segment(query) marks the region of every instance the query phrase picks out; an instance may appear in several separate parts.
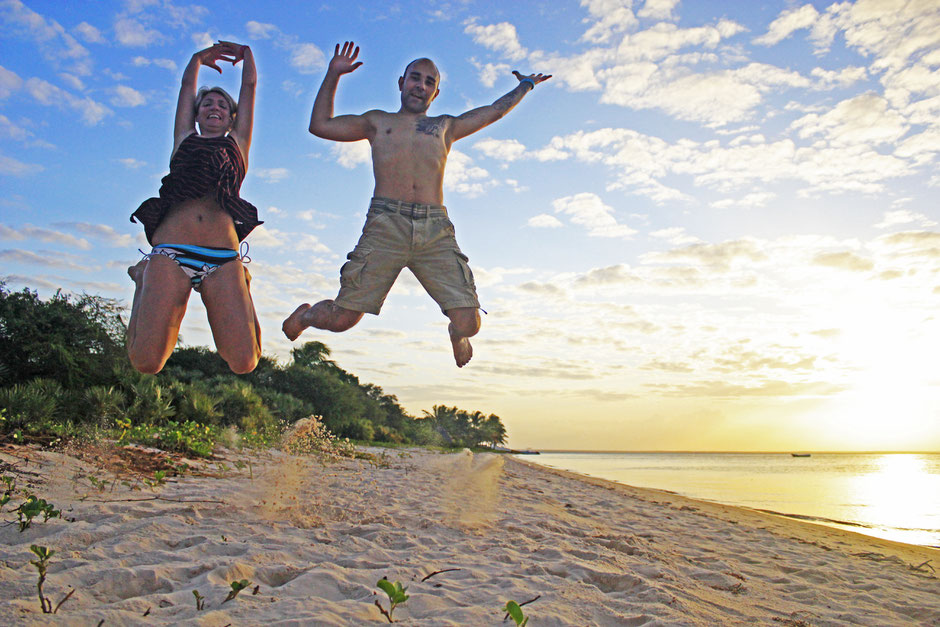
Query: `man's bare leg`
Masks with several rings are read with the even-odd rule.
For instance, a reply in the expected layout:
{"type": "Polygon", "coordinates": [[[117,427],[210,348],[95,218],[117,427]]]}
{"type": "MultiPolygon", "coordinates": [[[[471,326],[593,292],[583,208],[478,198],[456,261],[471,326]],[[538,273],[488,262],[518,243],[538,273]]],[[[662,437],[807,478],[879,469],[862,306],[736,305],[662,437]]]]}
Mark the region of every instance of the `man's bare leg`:
{"type": "Polygon", "coordinates": [[[293,341],[307,328],[311,326],[321,329],[336,332],[343,332],[356,325],[364,314],[360,312],[346,309],[335,304],[334,300],[323,300],[312,306],[306,303],[299,306],[282,324],[282,330],[288,338],[293,341]]]}
{"type": "Polygon", "coordinates": [[[445,312],[451,321],[448,326],[448,330],[457,367],[462,367],[470,361],[473,354],[472,347],[468,338],[474,336],[480,329],[481,321],[478,309],[470,307],[449,309],[445,312]]]}

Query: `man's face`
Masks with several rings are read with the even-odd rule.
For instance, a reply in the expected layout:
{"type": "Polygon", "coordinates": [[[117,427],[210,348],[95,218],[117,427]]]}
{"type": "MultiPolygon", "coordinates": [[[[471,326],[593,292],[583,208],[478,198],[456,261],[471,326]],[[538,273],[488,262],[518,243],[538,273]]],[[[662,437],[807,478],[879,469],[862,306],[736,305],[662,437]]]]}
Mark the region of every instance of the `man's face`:
{"type": "Polygon", "coordinates": [[[401,93],[402,109],[412,113],[423,113],[427,111],[431,103],[438,94],[439,74],[437,69],[431,61],[425,59],[421,59],[410,64],[406,70],[405,75],[399,79],[399,86],[401,93]]]}

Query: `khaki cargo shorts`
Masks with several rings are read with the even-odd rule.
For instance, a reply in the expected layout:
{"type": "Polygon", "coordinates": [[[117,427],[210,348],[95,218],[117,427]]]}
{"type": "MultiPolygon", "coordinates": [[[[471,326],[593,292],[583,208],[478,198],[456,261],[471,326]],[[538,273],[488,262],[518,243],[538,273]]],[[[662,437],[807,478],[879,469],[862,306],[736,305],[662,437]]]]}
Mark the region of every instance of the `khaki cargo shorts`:
{"type": "Polygon", "coordinates": [[[335,302],[341,308],[378,315],[387,295],[402,269],[408,267],[442,311],[460,307],[480,308],[479,302],[467,257],[461,252],[456,242],[454,227],[447,215],[446,208],[440,205],[424,205],[377,197],[372,199],[361,237],[339,272],[341,287],[335,302]]]}

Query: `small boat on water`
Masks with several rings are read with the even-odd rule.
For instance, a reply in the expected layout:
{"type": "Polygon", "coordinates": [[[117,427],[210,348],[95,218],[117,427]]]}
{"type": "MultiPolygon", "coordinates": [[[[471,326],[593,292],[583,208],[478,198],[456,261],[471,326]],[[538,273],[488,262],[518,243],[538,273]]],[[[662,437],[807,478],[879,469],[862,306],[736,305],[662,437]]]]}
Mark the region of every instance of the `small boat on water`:
{"type": "Polygon", "coordinates": [[[807,457],[811,457],[811,453],[791,453],[791,456],[800,458],[807,457]]]}

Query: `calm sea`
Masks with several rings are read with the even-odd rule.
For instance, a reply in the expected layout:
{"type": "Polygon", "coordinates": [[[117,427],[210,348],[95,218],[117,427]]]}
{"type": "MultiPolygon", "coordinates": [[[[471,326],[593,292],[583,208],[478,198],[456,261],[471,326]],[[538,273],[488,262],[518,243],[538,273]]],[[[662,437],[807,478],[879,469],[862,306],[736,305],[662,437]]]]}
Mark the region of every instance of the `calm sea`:
{"type": "Polygon", "coordinates": [[[525,457],[528,461],[639,487],[657,488],[693,498],[761,510],[906,543],[940,547],[940,453],[922,454],[813,454],[809,457],[794,457],[789,454],[687,453],[591,453],[557,452],[525,457]]]}

